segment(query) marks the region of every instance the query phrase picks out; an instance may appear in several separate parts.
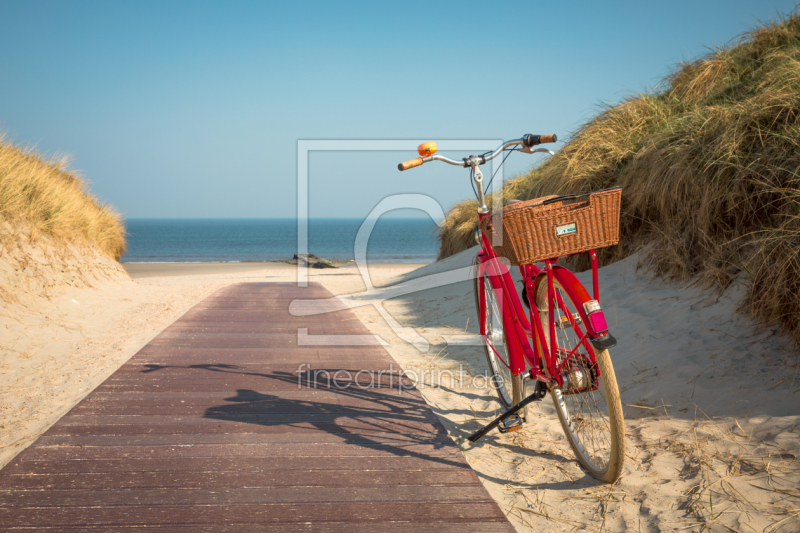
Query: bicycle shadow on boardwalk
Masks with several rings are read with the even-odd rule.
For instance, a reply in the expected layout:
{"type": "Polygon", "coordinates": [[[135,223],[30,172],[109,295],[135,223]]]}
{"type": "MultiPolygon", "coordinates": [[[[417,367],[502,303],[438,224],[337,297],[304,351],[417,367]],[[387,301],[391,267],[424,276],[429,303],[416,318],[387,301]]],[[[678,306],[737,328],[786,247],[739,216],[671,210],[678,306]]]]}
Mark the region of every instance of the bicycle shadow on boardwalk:
{"type": "Polygon", "coordinates": [[[202,417],[219,421],[285,428],[286,433],[312,433],[316,431],[336,435],[341,439],[340,443],[376,450],[393,455],[418,458],[442,467],[457,468],[469,468],[460,456],[460,451],[409,379],[401,371],[383,372],[376,380],[374,376],[358,375],[358,370],[336,369],[311,369],[298,374],[278,371],[267,373],[249,371],[244,367],[228,364],[162,365],[148,363],[142,373],[150,373],[172,368],[189,369],[263,378],[266,389],[275,390],[275,395],[248,389],[238,389],[236,395],[220,399],[227,403],[207,408],[202,417]],[[296,395],[295,391],[320,393],[320,400],[311,399],[312,394],[296,395]],[[275,382],[290,385],[276,390],[274,386],[275,382]],[[356,376],[352,380],[341,379],[342,375],[356,376]],[[280,395],[288,390],[291,394],[280,395]]]}
{"type": "MultiPolygon", "coordinates": [[[[526,433],[514,433],[511,442],[496,429],[480,439],[478,443],[470,444],[464,454],[470,457],[470,450],[491,454],[494,449],[498,455],[507,454],[515,456],[519,461],[536,461],[545,469],[554,469],[565,471],[566,465],[575,465],[577,461],[568,448],[553,448],[549,439],[537,425],[523,428],[526,433]],[[521,440],[513,437],[521,437],[531,445],[535,445],[537,449],[519,444],[521,440]]],[[[431,406],[452,437],[457,440],[463,442],[473,433],[501,413],[501,409],[442,409],[435,406],[431,406]],[[474,420],[458,423],[453,422],[449,417],[453,416],[462,417],[479,417],[474,420]]],[[[578,472],[574,467],[565,480],[544,482],[534,480],[514,483],[516,487],[528,489],[570,490],[606,485],[588,474],[581,468],[578,472]]],[[[502,485],[507,484],[509,479],[491,474],[481,469],[476,469],[476,473],[483,479],[502,485]]],[[[443,385],[437,385],[441,389],[452,394],[484,400],[482,396],[449,388],[443,385]]],[[[556,414],[552,413],[552,419],[557,424],[556,414]]],[[[565,442],[556,444],[568,446],[565,442]]],[[[542,400],[548,402],[549,398],[542,400]]]]}

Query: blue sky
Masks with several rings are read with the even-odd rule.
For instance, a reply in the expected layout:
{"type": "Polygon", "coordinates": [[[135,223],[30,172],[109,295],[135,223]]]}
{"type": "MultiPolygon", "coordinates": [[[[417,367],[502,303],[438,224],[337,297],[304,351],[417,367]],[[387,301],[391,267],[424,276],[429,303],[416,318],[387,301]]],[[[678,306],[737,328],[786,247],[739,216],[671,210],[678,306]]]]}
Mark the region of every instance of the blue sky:
{"type": "MultiPolygon", "coordinates": [[[[0,126],[7,139],[50,155],[71,154],[73,167],[91,182],[92,192],[127,217],[295,217],[297,141],[303,139],[507,139],[527,133],[557,133],[564,140],[604,102],[612,103],[658,82],[678,61],[702,55],[715,45],[724,44],[755,25],[794,8],[794,1],[678,1],[666,2],[410,2],[394,3],[280,2],[0,2],[0,126]]],[[[395,165],[416,155],[413,143],[406,152],[313,154],[309,165],[310,216],[363,217],[386,195],[405,192],[430,194],[446,208],[472,193],[463,170],[434,164],[400,174],[395,165]]],[[[506,176],[526,170],[536,159],[515,153],[508,160],[506,176]]]]}

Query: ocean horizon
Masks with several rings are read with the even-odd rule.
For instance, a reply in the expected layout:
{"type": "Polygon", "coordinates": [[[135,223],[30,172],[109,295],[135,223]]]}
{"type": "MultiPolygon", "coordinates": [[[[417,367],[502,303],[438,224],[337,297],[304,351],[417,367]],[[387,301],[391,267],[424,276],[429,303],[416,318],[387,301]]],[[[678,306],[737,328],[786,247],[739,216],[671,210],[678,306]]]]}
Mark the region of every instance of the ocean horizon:
{"type": "MultiPolygon", "coordinates": [[[[291,259],[297,252],[297,220],[293,218],[260,219],[252,218],[225,218],[149,219],[131,218],[124,221],[127,231],[127,250],[119,261],[127,263],[171,263],[279,261],[291,259]]],[[[428,218],[380,218],[370,235],[367,251],[367,260],[374,262],[434,262],[439,249],[435,233],[436,224],[428,218]]],[[[364,219],[313,218],[308,220],[308,252],[324,259],[347,261],[353,260],[356,235],[364,219]]]]}

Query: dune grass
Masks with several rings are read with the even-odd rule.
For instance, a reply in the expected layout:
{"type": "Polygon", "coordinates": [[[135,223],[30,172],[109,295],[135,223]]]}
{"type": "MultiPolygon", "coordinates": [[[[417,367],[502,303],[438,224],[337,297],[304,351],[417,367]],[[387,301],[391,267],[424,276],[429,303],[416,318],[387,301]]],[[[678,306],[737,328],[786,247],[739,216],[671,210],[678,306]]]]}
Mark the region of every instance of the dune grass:
{"type": "Polygon", "coordinates": [[[8,223],[15,231],[2,236],[5,247],[14,239],[25,238],[35,241],[43,234],[57,241],[68,241],[76,244],[93,243],[109,256],[118,260],[125,250],[125,230],[119,216],[109,206],[103,205],[88,192],[85,182],[78,176],[66,170],[66,160],[46,160],[34,152],[22,149],[7,142],[0,135],[0,219],[8,223]]]}
{"type": "MultiPolygon", "coordinates": [[[[503,191],[503,199],[529,199],[550,194],[580,193],[618,185],[623,187],[620,245],[603,251],[600,259],[607,264],[642,249],[642,267],[658,275],[681,281],[694,280],[706,288],[723,289],[738,278],[744,278],[748,287],[742,307],[761,323],[777,323],[800,343],[800,13],[796,12],[752,30],[729,46],[716,49],[699,60],[682,64],[654,90],[631,96],[615,106],[607,107],[574,134],[559,153],[528,173],[509,181],[503,191]]],[[[464,202],[449,211],[445,226],[440,232],[440,259],[472,246],[476,227],[474,203],[464,202]]]]}

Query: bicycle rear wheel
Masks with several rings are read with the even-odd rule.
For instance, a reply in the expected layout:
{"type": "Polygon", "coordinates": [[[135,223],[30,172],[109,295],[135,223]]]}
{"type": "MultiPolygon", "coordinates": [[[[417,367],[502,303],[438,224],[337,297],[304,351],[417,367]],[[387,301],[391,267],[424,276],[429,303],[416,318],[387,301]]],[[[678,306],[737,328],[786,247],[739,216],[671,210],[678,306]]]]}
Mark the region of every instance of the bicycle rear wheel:
{"type": "MultiPolygon", "coordinates": [[[[476,309],[479,319],[482,311],[480,304],[480,293],[484,292],[486,305],[485,314],[485,331],[480,332],[483,337],[483,347],[489,370],[489,381],[503,407],[508,408],[522,400],[525,396],[525,383],[523,375],[513,375],[509,367],[510,361],[503,324],[501,308],[488,276],[484,274],[481,279],[476,275],[474,279],[474,293],[476,309]]],[[[476,258],[475,267],[475,272],[478,273],[478,261],[476,258]]],[[[525,417],[526,412],[521,412],[520,416],[525,417]]]]}
{"type": "MultiPolygon", "coordinates": [[[[624,460],[624,426],[621,401],[613,367],[608,350],[596,353],[596,365],[591,362],[591,358],[585,346],[581,344],[562,370],[564,384],[560,389],[551,389],[551,395],[561,424],[575,454],[582,466],[595,478],[612,483],[621,476],[624,460]],[[596,391],[590,385],[597,383],[596,391]]],[[[554,290],[561,298],[567,311],[559,307],[555,298],[552,306],[556,320],[557,361],[560,365],[579,343],[580,339],[566,318],[566,311],[579,318],[577,307],[583,303],[572,301],[558,282],[554,280],[554,290]]],[[[542,278],[536,289],[536,304],[548,346],[550,345],[549,332],[549,310],[546,278],[542,278]]]]}

